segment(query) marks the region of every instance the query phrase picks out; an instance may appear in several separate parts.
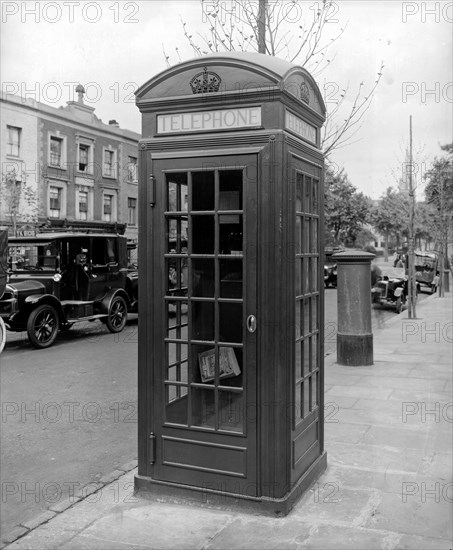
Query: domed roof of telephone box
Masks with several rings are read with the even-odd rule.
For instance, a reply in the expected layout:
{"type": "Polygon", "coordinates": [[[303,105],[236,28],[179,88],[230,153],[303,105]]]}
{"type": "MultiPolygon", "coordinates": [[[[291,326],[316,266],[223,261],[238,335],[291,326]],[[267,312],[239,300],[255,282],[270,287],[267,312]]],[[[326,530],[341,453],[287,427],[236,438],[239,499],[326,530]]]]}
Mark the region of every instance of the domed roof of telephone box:
{"type": "Polygon", "coordinates": [[[315,81],[308,71],[302,67],[276,57],[258,53],[240,52],[223,52],[203,56],[186,61],[171,67],[153,77],[136,91],[137,106],[162,99],[190,97],[197,93],[211,96],[221,93],[226,101],[231,94],[262,91],[263,98],[275,89],[287,92],[324,117],[326,110],[320,91],[315,81]]]}

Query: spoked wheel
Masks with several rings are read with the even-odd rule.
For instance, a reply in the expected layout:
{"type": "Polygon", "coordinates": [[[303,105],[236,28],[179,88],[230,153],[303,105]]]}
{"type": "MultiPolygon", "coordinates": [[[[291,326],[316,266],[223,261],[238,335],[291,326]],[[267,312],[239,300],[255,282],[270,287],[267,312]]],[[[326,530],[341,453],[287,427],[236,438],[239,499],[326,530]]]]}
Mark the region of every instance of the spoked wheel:
{"type": "Polygon", "coordinates": [[[60,323],[58,315],[56,311],[51,305],[43,304],[32,311],[27,322],[27,331],[29,339],[33,346],[37,348],[46,348],[52,345],[55,340],[58,333],[60,323]]]}
{"type": "Polygon", "coordinates": [[[4,347],[6,340],[6,328],[3,320],[0,316],[0,355],[4,347]]]}
{"type": "Polygon", "coordinates": [[[108,316],[105,322],[110,332],[115,333],[120,332],[124,329],[127,319],[127,304],[124,298],[120,296],[115,296],[111,302],[108,316]]]}

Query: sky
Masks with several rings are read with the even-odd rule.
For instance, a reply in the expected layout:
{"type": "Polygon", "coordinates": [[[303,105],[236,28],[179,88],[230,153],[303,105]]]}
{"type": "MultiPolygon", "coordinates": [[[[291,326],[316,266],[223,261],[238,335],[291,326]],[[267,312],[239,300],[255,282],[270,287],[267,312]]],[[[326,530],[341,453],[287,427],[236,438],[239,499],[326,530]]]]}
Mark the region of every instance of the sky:
{"type": "MultiPolygon", "coordinates": [[[[324,99],[329,112],[334,106],[341,89],[348,88],[343,110],[337,116],[345,118],[361,82],[365,96],[373,85],[383,62],[384,66],[382,77],[361,126],[347,146],[333,152],[330,159],[336,169],[344,169],[353,185],[373,199],[379,198],[388,186],[395,186],[405,163],[405,152],[409,144],[409,120],[412,116],[414,158],[418,199],[423,197],[423,183],[419,175],[429,167],[434,157],[442,155],[440,144],[452,143],[453,97],[453,2],[448,1],[341,0],[332,3],[323,33],[329,65],[319,74],[312,70],[318,85],[328,91],[324,99]]],[[[1,54],[0,77],[3,91],[16,94],[59,107],[76,98],[75,87],[80,82],[86,89],[85,102],[96,109],[95,114],[105,122],[115,118],[121,127],[140,132],[140,113],[135,105],[134,90],[170,65],[193,58],[194,53],[183,33],[182,20],[193,37],[208,30],[199,0],[93,1],[1,1],[1,54]]],[[[300,0],[285,22],[295,41],[301,23],[310,20],[318,3],[313,1],[300,0]]],[[[274,0],[284,8],[291,0],[274,0]]],[[[212,9],[212,2],[205,0],[205,9],[212,9]]]]}

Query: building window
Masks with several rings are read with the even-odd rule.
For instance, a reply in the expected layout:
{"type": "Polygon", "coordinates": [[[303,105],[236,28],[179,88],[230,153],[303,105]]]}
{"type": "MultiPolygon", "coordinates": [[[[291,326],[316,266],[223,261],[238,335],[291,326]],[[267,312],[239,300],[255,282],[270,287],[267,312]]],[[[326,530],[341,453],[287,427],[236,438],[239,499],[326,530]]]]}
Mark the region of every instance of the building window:
{"type": "Polygon", "coordinates": [[[79,171],[85,172],[87,171],[89,155],[89,146],[88,146],[84,144],[80,144],[79,147],[79,171]]]}
{"type": "Polygon", "coordinates": [[[49,213],[51,217],[60,217],[61,205],[61,188],[51,186],[49,191],[49,195],[50,205],[49,213]]]}
{"type": "Polygon", "coordinates": [[[109,149],[104,149],[103,176],[111,178],[116,178],[116,151],[109,149]]]}
{"type": "Polygon", "coordinates": [[[55,166],[62,167],[65,161],[64,148],[64,139],[56,136],[50,136],[49,165],[55,166]]]}
{"type": "Polygon", "coordinates": [[[78,196],[78,209],[79,219],[82,220],[87,220],[88,212],[88,192],[84,191],[79,191],[78,196]]]}
{"type": "Polygon", "coordinates": [[[49,181],[47,189],[47,214],[49,218],[57,218],[62,219],[66,217],[66,184],[59,181],[49,181]]]}
{"type": "Polygon", "coordinates": [[[137,176],[137,158],[135,157],[129,156],[128,159],[128,182],[136,182],[138,181],[137,176]]]}
{"type": "Polygon", "coordinates": [[[128,224],[131,225],[137,225],[137,199],[135,198],[128,198],[128,224]]]}
{"type": "Polygon", "coordinates": [[[20,155],[21,128],[12,126],[7,126],[8,134],[7,154],[11,156],[19,157],[20,155]]]}
{"type": "Polygon", "coordinates": [[[112,214],[113,216],[113,195],[105,194],[104,193],[103,200],[103,220],[109,222],[113,220],[112,214]]]}
{"type": "Polygon", "coordinates": [[[93,165],[94,145],[94,141],[87,138],[83,138],[79,137],[77,145],[77,163],[78,171],[83,173],[93,175],[93,165]]]}

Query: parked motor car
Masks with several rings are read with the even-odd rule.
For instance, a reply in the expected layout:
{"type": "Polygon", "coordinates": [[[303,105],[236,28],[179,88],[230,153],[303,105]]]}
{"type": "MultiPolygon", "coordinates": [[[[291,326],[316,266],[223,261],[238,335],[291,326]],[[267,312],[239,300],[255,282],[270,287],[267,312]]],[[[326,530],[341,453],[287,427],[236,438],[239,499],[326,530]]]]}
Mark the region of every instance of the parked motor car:
{"type": "MultiPolygon", "coordinates": [[[[0,230],[0,299],[3,294],[6,287],[7,277],[7,259],[8,237],[8,233],[4,230],[0,230]]],[[[4,348],[6,337],[6,328],[4,324],[3,320],[0,316],[0,354],[4,348]]]]}
{"type": "Polygon", "coordinates": [[[8,266],[9,280],[0,303],[0,315],[9,331],[26,331],[31,344],[37,348],[47,348],[53,344],[60,330],[68,330],[75,322],[100,320],[113,334],[122,331],[126,323],[128,312],[136,312],[138,303],[138,273],[128,269],[127,246],[127,237],[113,234],[79,233],[63,232],[59,233],[42,233],[32,237],[10,237],[8,266]],[[19,256],[23,262],[16,261],[19,256]]]}
{"type": "Polygon", "coordinates": [[[330,263],[332,264],[325,263],[324,266],[324,284],[325,288],[333,287],[337,288],[337,264],[335,263],[330,263]]]}
{"type": "Polygon", "coordinates": [[[324,284],[325,288],[333,287],[337,288],[337,263],[332,259],[332,255],[336,253],[345,251],[337,246],[336,248],[326,248],[324,252],[324,284]]]}
{"type": "Polygon", "coordinates": [[[404,268],[390,267],[384,267],[371,289],[372,300],[372,304],[379,305],[384,305],[393,307],[398,314],[401,312],[406,302],[408,286],[407,279],[404,268]]]}
{"type": "Polygon", "coordinates": [[[417,289],[420,290],[422,285],[428,287],[431,293],[435,294],[439,283],[439,254],[436,252],[429,252],[415,251],[414,260],[415,272],[417,284],[417,289]]]}

